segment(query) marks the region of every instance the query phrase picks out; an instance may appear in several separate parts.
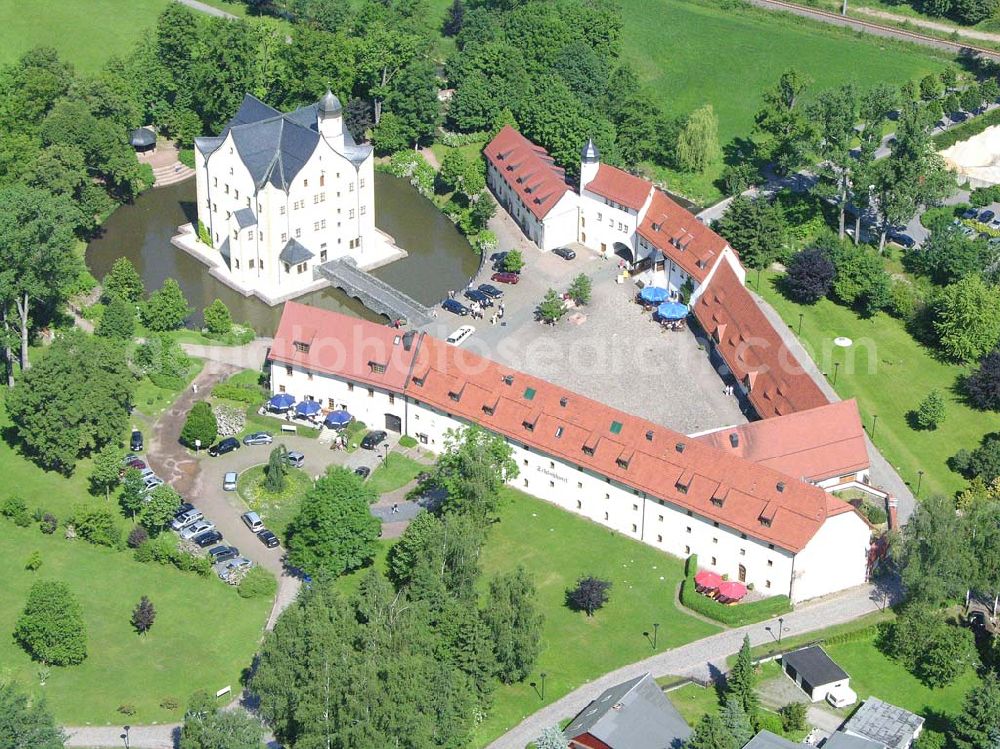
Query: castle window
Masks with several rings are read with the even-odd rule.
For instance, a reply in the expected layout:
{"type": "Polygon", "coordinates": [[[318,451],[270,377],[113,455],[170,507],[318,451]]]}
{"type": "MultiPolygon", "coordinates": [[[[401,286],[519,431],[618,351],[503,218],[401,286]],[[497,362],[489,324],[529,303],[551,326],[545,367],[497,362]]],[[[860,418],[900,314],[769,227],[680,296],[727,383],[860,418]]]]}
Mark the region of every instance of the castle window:
{"type": "Polygon", "coordinates": [[[279,214],[281,215],[285,215],[286,213],[286,206],[283,205],[279,207],[279,214]]]}
{"type": "Polygon", "coordinates": [[[320,262],[326,262],[328,253],[326,249],[324,249],[320,251],[320,262]]]}
{"type": "Polygon", "coordinates": [[[253,270],[255,262],[253,258],[252,257],[249,261],[249,268],[253,270]]]}
{"type": "Polygon", "coordinates": [[[355,186],[353,182],[352,182],[350,183],[349,184],[349,192],[354,192],[354,188],[355,186]]]}
{"type": "Polygon", "coordinates": [[[303,181],[303,185],[304,187],[308,187],[308,179],[304,179],[303,181]]]}
{"type": "Polygon", "coordinates": [[[239,269],[240,265],[239,264],[239,260],[237,259],[233,259],[234,267],[234,269],[239,269]]]}
{"type": "Polygon", "coordinates": [[[355,217],[355,211],[354,209],[350,209],[349,212],[349,219],[354,219],[355,217]]]}
{"type": "Polygon", "coordinates": [[[290,273],[290,266],[288,263],[284,263],[284,270],[286,274],[290,273]]]}
{"type": "Polygon", "coordinates": [[[320,227],[321,229],[325,229],[326,227],[326,219],[321,219],[320,223],[320,227]]]}
{"type": "Polygon", "coordinates": [[[248,231],[248,238],[249,240],[253,240],[254,238],[254,232],[252,229],[248,231]]]}
{"type": "Polygon", "coordinates": [[[290,377],[293,375],[293,368],[290,366],[286,366],[286,375],[290,377]]]}
{"type": "Polygon", "coordinates": [[[365,205],[361,205],[359,211],[360,209],[360,215],[366,215],[366,207],[365,205]]]}
{"type": "Polygon", "coordinates": [[[348,392],[353,392],[354,388],[354,384],[349,382],[348,384],[347,382],[347,388],[348,392]]]}
{"type": "Polygon", "coordinates": [[[319,222],[320,221],[316,221],[315,223],[314,221],[314,231],[318,231],[320,227],[319,222]]]}
{"type": "Polygon", "coordinates": [[[307,265],[306,263],[302,263],[297,266],[297,272],[300,274],[304,273],[306,269],[307,265]]]}
{"type": "Polygon", "coordinates": [[[288,237],[287,233],[283,232],[281,235],[281,242],[283,243],[287,241],[288,237]]]}
{"type": "Polygon", "coordinates": [[[359,187],[363,189],[365,186],[365,180],[364,178],[360,178],[359,183],[359,187]]]}

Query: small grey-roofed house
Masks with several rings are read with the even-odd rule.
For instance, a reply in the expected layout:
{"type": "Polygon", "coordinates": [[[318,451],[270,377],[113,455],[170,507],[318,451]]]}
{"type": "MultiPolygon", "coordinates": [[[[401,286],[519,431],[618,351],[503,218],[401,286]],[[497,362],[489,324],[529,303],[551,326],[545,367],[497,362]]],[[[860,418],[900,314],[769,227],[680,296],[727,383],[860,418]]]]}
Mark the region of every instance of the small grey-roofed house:
{"type": "Polygon", "coordinates": [[[841,731],[837,731],[831,735],[824,745],[824,749],[886,749],[885,744],[862,737],[848,734],[841,731]]]}
{"type": "Polygon", "coordinates": [[[817,645],[800,649],[781,656],[783,670],[806,694],[812,702],[823,701],[829,692],[835,689],[849,686],[849,676],[839,665],[835,663],[821,647],[817,645]]]}
{"type": "Polygon", "coordinates": [[[646,674],[609,688],[577,715],[563,733],[572,749],[598,746],[613,749],[679,749],[691,734],[691,729],[651,676],[646,674]]]}
{"type": "Polygon", "coordinates": [[[792,742],[769,731],[763,730],[751,739],[744,747],[744,749],[800,749],[801,745],[792,742]]]}
{"type": "Polygon", "coordinates": [[[843,732],[882,743],[889,749],[909,749],[922,732],[924,718],[902,708],[895,706],[870,696],[842,727],[843,732]]]}

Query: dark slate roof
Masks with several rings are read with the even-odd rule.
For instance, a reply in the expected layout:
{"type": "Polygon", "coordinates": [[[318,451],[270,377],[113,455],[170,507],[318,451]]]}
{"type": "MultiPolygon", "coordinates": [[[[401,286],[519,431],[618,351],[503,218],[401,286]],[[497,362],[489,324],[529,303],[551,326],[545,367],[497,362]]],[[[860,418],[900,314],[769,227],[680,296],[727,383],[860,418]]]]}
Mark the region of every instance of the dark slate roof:
{"type": "Polygon", "coordinates": [[[325,114],[336,114],[342,112],[342,107],[338,98],[328,89],[326,93],[321,99],[318,105],[319,106],[319,110],[325,114]]]}
{"type": "Polygon", "coordinates": [[[219,250],[226,263],[227,267],[232,268],[230,241],[228,235],[221,245],[219,250]]]}
{"type": "Polygon", "coordinates": [[[581,161],[584,163],[598,163],[600,160],[600,154],[596,145],[592,139],[588,139],[581,151],[581,161]]]}
{"type": "Polygon", "coordinates": [[[611,747],[634,749],[673,749],[681,747],[691,734],[690,728],[650,675],[649,673],[608,689],[576,716],[563,733],[568,740],[588,734],[611,747]]]}
{"type": "Polygon", "coordinates": [[[744,746],[744,749],[800,749],[800,745],[792,742],[768,731],[764,730],[759,733],[744,746]]]}
{"type": "Polygon", "coordinates": [[[291,264],[298,264],[309,260],[313,258],[314,254],[295,239],[293,238],[288,241],[279,255],[279,259],[283,262],[291,264]]]}
{"type": "MultiPolygon", "coordinates": [[[[285,191],[313,153],[320,139],[317,123],[318,102],[284,114],[247,93],[238,111],[218,138],[197,138],[196,143],[201,151],[207,154],[216,150],[228,134],[232,133],[233,141],[241,159],[253,178],[258,189],[269,183],[285,191]]],[[[357,146],[344,125],[344,144],[343,155],[357,165],[363,162],[371,152],[371,146],[357,146]]]]}
{"type": "Polygon", "coordinates": [[[149,128],[143,127],[135,129],[130,132],[130,144],[134,147],[143,147],[155,144],[156,140],[156,134],[149,128]]]}
{"type": "Polygon", "coordinates": [[[833,733],[829,739],[824,743],[824,749],[886,749],[885,744],[861,737],[852,735],[839,731],[833,733]]]}
{"type": "Polygon", "coordinates": [[[892,749],[908,749],[913,738],[921,729],[925,719],[902,708],[890,704],[870,696],[843,726],[843,731],[879,742],[892,749]]]}
{"type": "Polygon", "coordinates": [[[239,227],[241,229],[257,224],[257,219],[253,212],[249,207],[236,210],[233,215],[236,220],[239,227]]]}
{"type": "Polygon", "coordinates": [[[847,679],[849,678],[848,674],[828,656],[819,645],[808,647],[783,655],[782,659],[783,665],[791,665],[799,675],[815,687],[847,679]]]}

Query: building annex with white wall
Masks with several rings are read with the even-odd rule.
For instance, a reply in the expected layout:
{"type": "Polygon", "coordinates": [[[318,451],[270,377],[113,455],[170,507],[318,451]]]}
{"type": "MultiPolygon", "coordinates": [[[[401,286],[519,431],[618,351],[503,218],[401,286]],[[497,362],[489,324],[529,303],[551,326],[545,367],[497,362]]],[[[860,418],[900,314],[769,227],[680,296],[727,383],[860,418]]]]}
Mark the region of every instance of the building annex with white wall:
{"type": "Polygon", "coordinates": [[[362,269],[374,267],[402,254],[375,227],[374,160],[372,146],[356,144],[346,126],[339,100],[329,91],[318,102],[284,114],[248,94],[240,108],[219,136],[195,138],[195,160],[198,220],[212,247],[197,246],[215,261],[213,272],[226,282],[247,294],[254,293],[272,304],[325,284],[314,277],[314,266],[342,257],[352,257],[362,269]]]}
{"type": "Polygon", "coordinates": [[[753,585],[763,594],[787,594],[794,602],[820,596],[865,582],[871,529],[852,507],[811,484],[510,368],[422,333],[408,333],[325,310],[287,302],[269,357],[272,390],[319,401],[326,410],[344,408],[371,426],[410,435],[431,451],[442,451],[449,431],[475,424],[502,436],[511,446],[520,471],[512,486],[680,558],[697,553],[701,566],[753,585]]]}

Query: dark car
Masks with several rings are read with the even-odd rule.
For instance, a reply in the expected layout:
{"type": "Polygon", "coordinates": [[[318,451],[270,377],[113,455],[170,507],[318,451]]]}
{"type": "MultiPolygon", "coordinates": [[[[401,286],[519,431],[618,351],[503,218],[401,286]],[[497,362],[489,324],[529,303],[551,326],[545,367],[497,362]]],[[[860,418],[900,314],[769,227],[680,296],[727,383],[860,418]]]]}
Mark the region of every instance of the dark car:
{"type": "Polygon", "coordinates": [[[375,430],[367,433],[360,443],[363,449],[373,450],[380,444],[385,441],[387,437],[387,432],[380,430],[375,430]]]}
{"type": "Polygon", "coordinates": [[[141,451],[144,445],[143,434],[138,430],[133,430],[131,434],[130,443],[130,449],[134,451],[141,451]]]}
{"type": "Polygon", "coordinates": [[[506,251],[502,252],[497,252],[489,257],[493,264],[492,266],[495,271],[503,271],[506,258],[509,253],[506,251]]]}
{"type": "Polygon", "coordinates": [[[499,299],[504,296],[504,292],[493,285],[484,283],[478,286],[478,291],[493,299],[499,299]]]}
{"type": "Polygon", "coordinates": [[[573,260],[576,256],[575,251],[565,247],[559,247],[552,250],[553,253],[566,260],[573,260]]]}
{"type": "Polygon", "coordinates": [[[491,298],[481,291],[477,289],[467,289],[464,293],[465,298],[477,303],[483,307],[488,307],[493,306],[493,302],[491,298]]]}
{"type": "Polygon", "coordinates": [[[174,517],[178,517],[196,508],[191,503],[187,502],[182,502],[178,507],[175,513],[174,517]]]}
{"type": "Polygon", "coordinates": [[[241,445],[239,440],[233,437],[228,437],[209,448],[209,455],[215,457],[228,453],[240,448],[241,445]]]}
{"type": "Polygon", "coordinates": [[[192,539],[195,544],[201,548],[205,548],[222,540],[223,536],[222,533],[217,530],[210,530],[197,535],[192,539]]]}
{"type": "Polygon", "coordinates": [[[445,310],[461,316],[466,316],[470,314],[470,310],[463,304],[453,299],[448,298],[442,304],[442,308],[445,310]]]}
{"type": "Polygon", "coordinates": [[[219,546],[209,550],[208,554],[214,564],[215,563],[222,562],[237,558],[240,554],[238,547],[228,546],[219,546]]]}
{"type": "Polygon", "coordinates": [[[973,208],[969,208],[962,213],[962,219],[975,219],[977,216],[977,211],[973,208]]]}
{"type": "Polygon", "coordinates": [[[496,282],[516,285],[520,281],[520,276],[518,273],[510,272],[498,272],[491,275],[491,280],[496,282]]]}
{"type": "Polygon", "coordinates": [[[280,545],[279,539],[277,537],[272,531],[265,529],[257,533],[258,539],[268,548],[274,548],[280,545]]]}
{"type": "Polygon", "coordinates": [[[371,473],[370,467],[366,466],[358,466],[354,471],[354,473],[363,479],[367,479],[367,478],[371,473]]]}
{"type": "Polygon", "coordinates": [[[994,219],[996,215],[994,211],[990,210],[985,210],[979,214],[978,220],[982,223],[990,223],[994,219]]]}
{"type": "Polygon", "coordinates": [[[915,240],[909,235],[901,233],[893,233],[888,236],[890,241],[906,249],[912,249],[915,245],[915,240]]]}

